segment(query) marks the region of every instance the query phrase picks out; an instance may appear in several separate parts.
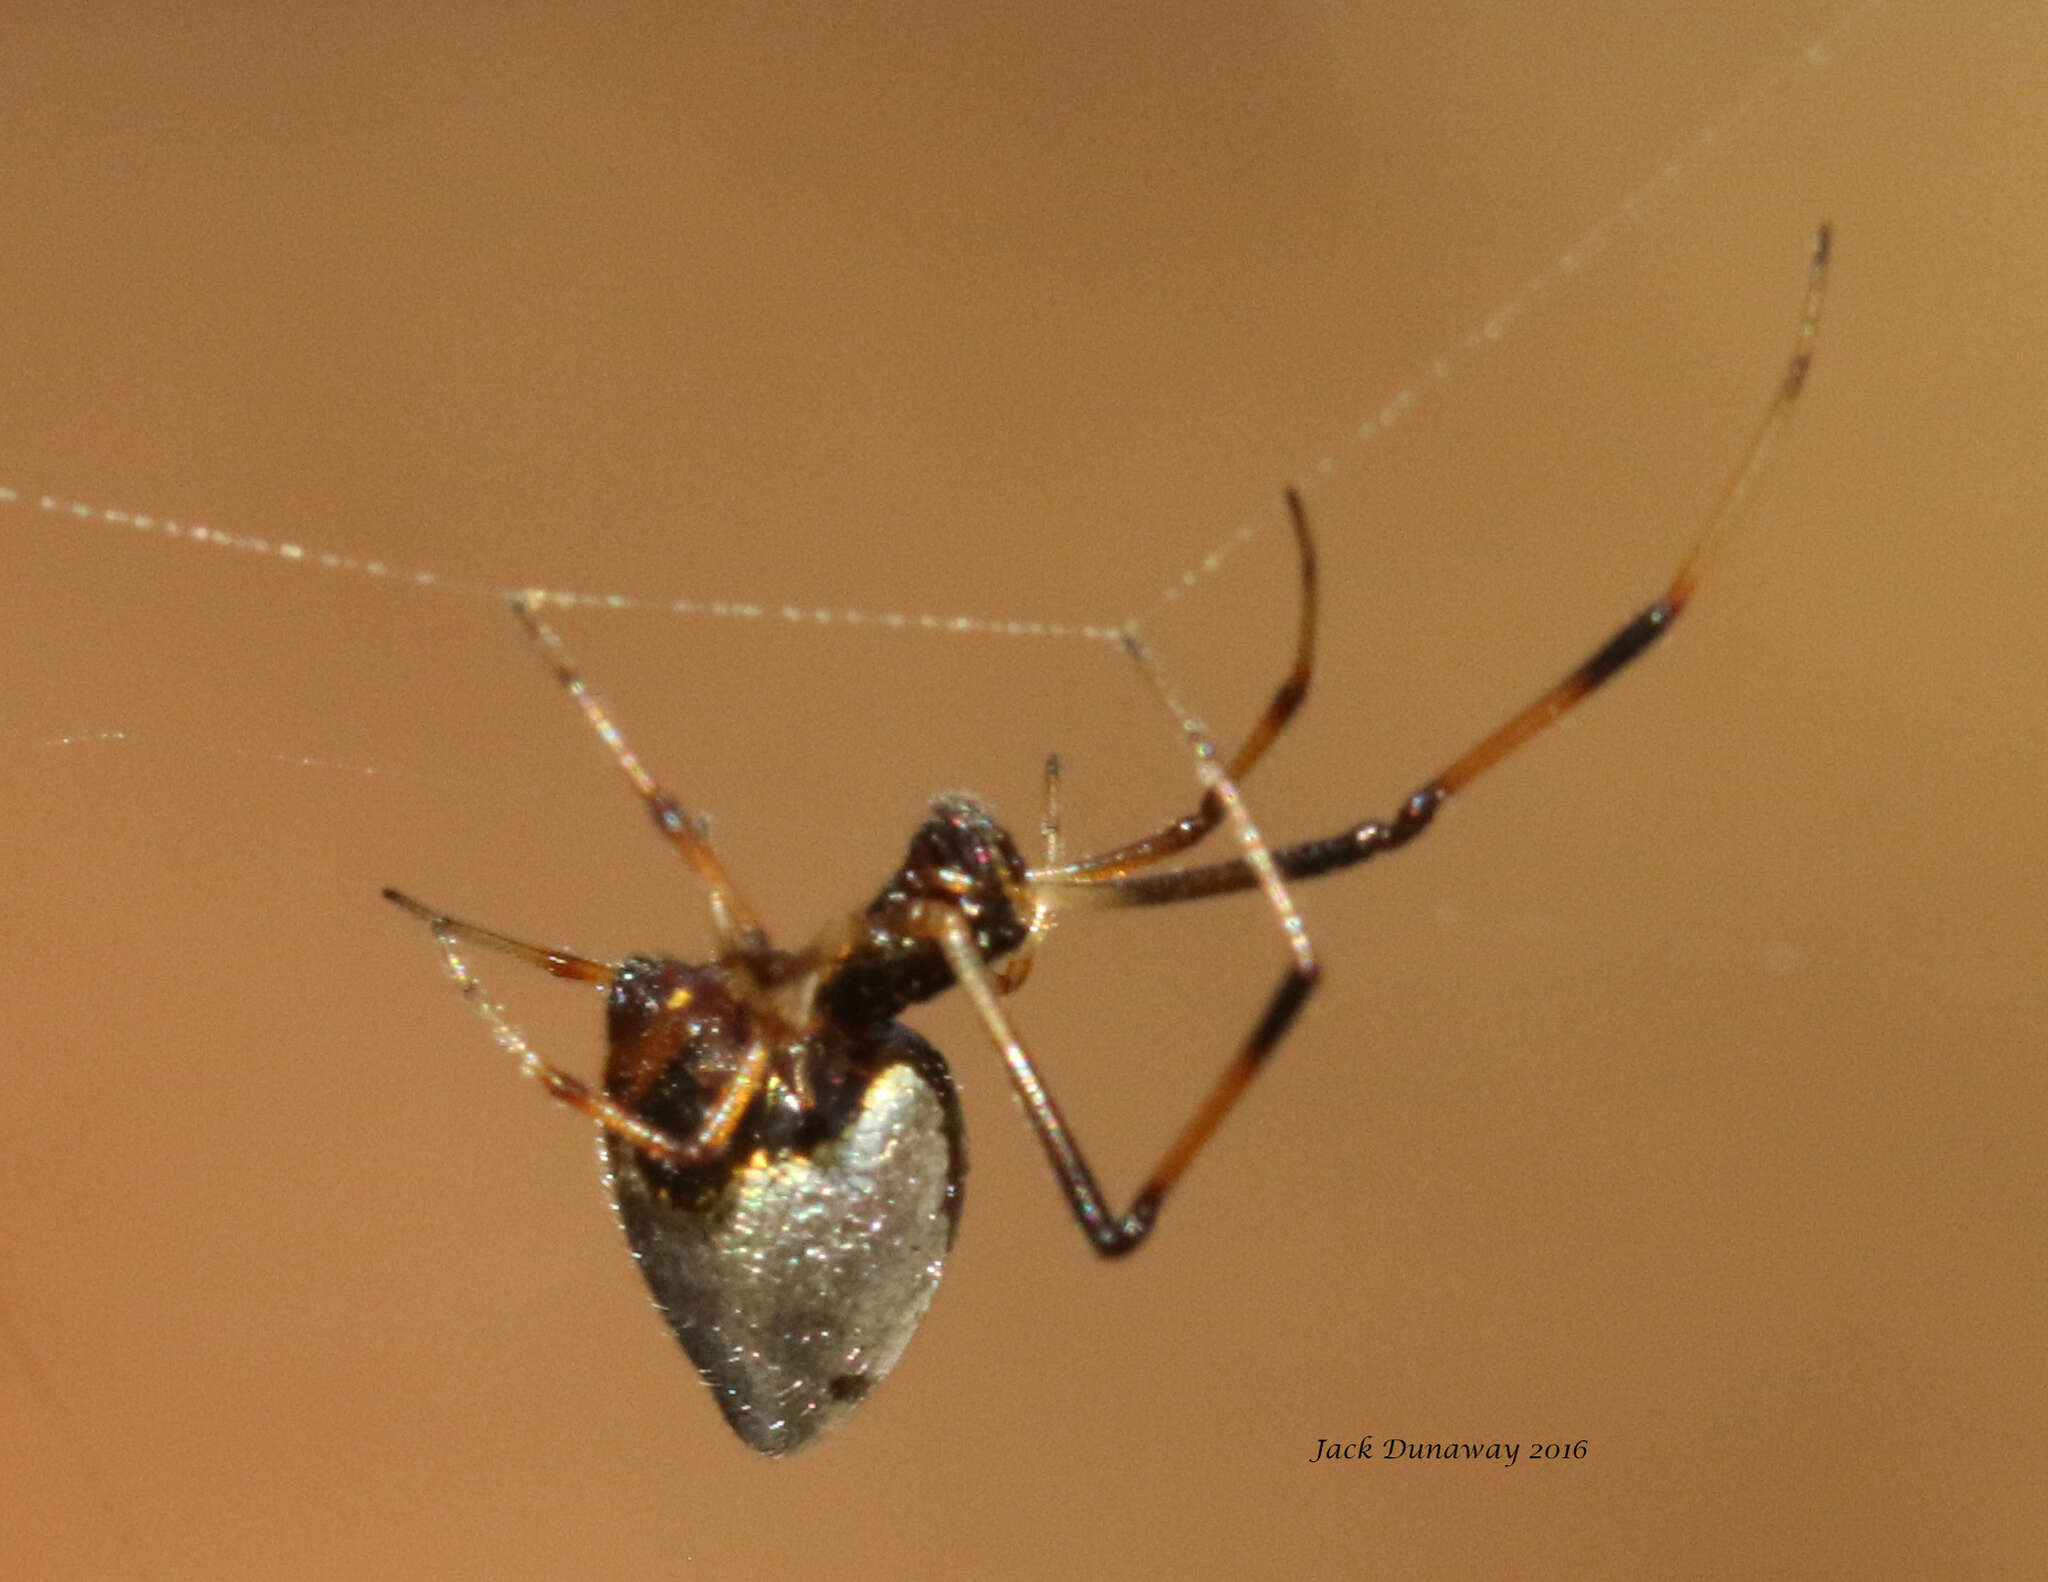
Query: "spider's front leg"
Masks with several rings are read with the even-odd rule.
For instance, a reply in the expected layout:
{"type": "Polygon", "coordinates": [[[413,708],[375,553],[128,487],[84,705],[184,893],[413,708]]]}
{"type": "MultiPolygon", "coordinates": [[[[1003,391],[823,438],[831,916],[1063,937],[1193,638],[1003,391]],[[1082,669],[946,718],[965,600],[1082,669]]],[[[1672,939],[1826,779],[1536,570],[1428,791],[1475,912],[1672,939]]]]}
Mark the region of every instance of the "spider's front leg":
{"type": "Polygon", "coordinates": [[[992,1042],[1000,1051],[1017,1092],[1080,1227],[1098,1253],[1115,1257],[1134,1250],[1151,1232],[1166,1197],[1275,1050],[1319,980],[1320,967],[1304,930],[1292,931],[1296,952],[1250,1035],[1122,1213],[1110,1209],[1087,1159],[1001,1002],[1003,982],[979,952],[971,926],[957,905],[929,900],[913,906],[906,919],[908,928],[938,942],[959,985],[968,993],[992,1042]]]}
{"type": "MultiPolygon", "coordinates": [[[[1189,843],[1227,817],[1239,839],[1241,867],[1266,896],[1280,925],[1291,958],[1252,1031],[1121,1215],[1109,1210],[1090,1167],[998,998],[1011,984],[984,958],[966,914],[956,903],[938,900],[917,901],[905,914],[905,927],[939,943],[955,981],[967,990],[992,1041],[997,1045],[1082,1230],[1099,1253],[1111,1257],[1132,1251],[1150,1233],[1164,1200],[1285,1036],[1320,979],[1320,963],[1269,845],[1252,820],[1234,777],[1234,765],[1226,765],[1206,728],[1175,698],[1158,661],[1134,631],[1125,633],[1124,646],[1178,722],[1203,790],[1204,827],[1189,834],[1189,843]]],[[[1056,908],[1042,872],[1031,876],[1034,916],[1056,908]]],[[[1284,709],[1270,729],[1253,732],[1260,749],[1285,720],[1284,709]]],[[[1098,879],[1081,884],[1099,886],[1119,881],[1098,879]]]]}
{"type": "MultiPolygon", "coordinates": [[[[1805,388],[1817,345],[1832,249],[1830,228],[1823,225],[1815,236],[1795,346],[1749,445],[1664,591],[1622,626],[1579,665],[1413,792],[1392,816],[1365,820],[1344,831],[1259,854],[1251,850],[1229,861],[1152,873],[1134,871],[1135,864],[1087,861],[1033,874],[1034,881],[1052,890],[1057,909],[1173,904],[1258,887],[1273,892],[1272,870],[1288,880],[1304,880],[1344,870],[1409,843],[1430,828],[1440,807],[1628,668],[1672,628],[1687,609],[1755,481],[1769,459],[1805,388]]],[[[1212,788],[1204,808],[1218,795],[1212,788]]]]}

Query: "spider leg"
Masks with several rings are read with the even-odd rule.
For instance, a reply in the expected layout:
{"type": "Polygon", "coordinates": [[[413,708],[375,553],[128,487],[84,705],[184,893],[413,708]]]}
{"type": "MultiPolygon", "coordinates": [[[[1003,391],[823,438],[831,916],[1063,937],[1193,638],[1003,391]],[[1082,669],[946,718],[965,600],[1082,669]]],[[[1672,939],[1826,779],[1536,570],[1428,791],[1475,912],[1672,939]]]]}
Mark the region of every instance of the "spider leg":
{"type": "Polygon", "coordinates": [[[1320,980],[1320,963],[1271,852],[1249,814],[1228,767],[1200,722],[1175,699],[1158,662],[1132,632],[1123,641],[1178,721],[1204,789],[1204,805],[1214,802],[1235,826],[1244,855],[1242,860],[1275,909],[1291,958],[1262,1013],[1232,1059],[1120,1215],[1108,1207],[1087,1160],[1001,1004],[1002,980],[982,957],[971,927],[958,906],[929,900],[909,909],[908,926],[938,940],[957,983],[964,986],[1004,1062],[1078,1223],[1098,1253],[1111,1257],[1130,1252],[1150,1234],[1166,1197],[1275,1050],[1320,980]]]}
{"type": "Polygon", "coordinates": [[[584,679],[559,636],[541,619],[539,611],[547,596],[538,591],[519,594],[510,601],[513,610],[585,717],[646,804],[657,827],[704,880],[709,891],[714,930],[726,951],[751,952],[766,948],[766,936],[753,910],[743,899],[711,847],[703,825],[651,776],[584,679]]]}
{"type": "MultiPolygon", "coordinates": [[[[1301,594],[1296,650],[1290,670],[1273,693],[1262,715],[1228,760],[1229,779],[1241,782],[1263,757],[1306,699],[1313,671],[1318,609],[1318,578],[1316,553],[1300,492],[1289,486],[1284,496],[1299,558],[1301,594]]],[[[1064,866],[1054,857],[1032,877],[1067,884],[1094,882],[1149,866],[1191,848],[1209,834],[1225,818],[1224,800],[1213,791],[1206,793],[1194,813],[1183,816],[1147,836],[1064,866]]]]}
{"type": "MultiPolygon", "coordinates": [[[[1269,861],[1283,879],[1300,880],[1337,872],[1408,843],[1429,827],[1445,801],[1514,752],[1637,659],[1671,628],[1690,602],[1733,517],[1767,461],[1803,389],[1816,347],[1830,252],[1830,228],[1818,231],[1810,263],[1808,285],[1794,351],[1757,431],[1667,588],[1570,673],[1412,793],[1390,819],[1369,819],[1335,835],[1272,850],[1269,861]]],[[[1054,908],[1169,904],[1266,885],[1262,867],[1248,856],[1226,862],[1156,874],[1090,873],[1086,864],[1031,876],[1038,885],[1053,891],[1054,908]]]]}
{"type": "Polygon", "coordinates": [[[939,941],[957,982],[966,990],[990,1038],[995,1043],[1077,1222],[1095,1250],[1106,1258],[1131,1252],[1150,1234],[1167,1195],[1280,1041],[1314,986],[1318,972],[1313,958],[1292,964],[1247,1040],[1122,1213],[1110,1209],[1087,1159],[1002,1004],[1000,980],[978,951],[971,928],[956,906],[928,901],[912,911],[909,924],[939,941]]]}
{"type": "MultiPolygon", "coordinates": [[[[1007,958],[993,974],[999,992],[1006,995],[1016,992],[1028,978],[1042,942],[1048,937],[1055,923],[1056,913],[1049,900],[1039,898],[1034,901],[1025,943],[1007,958]]],[[[1048,869],[1057,869],[1062,861],[1061,812],[1061,766],[1057,755],[1048,755],[1045,766],[1045,793],[1041,825],[1048,869]]]]}
{"type": "Polygon", "coordinates": [[[609,965],[518,940],[489,929],[440,914],[404,893],[387,888],[382,895],[426,923],[465,999],[485,1022],[500,1046],[518,1061],[522,1074],[537,1082],[549,1096],[582,1114],[606,1130],[627,1140],[651,1157],[685,1167],[706,1161],[723,1149],[765,1077],[770,1055],[766,1042],[756,1044],[741,1067],[727,1082],[718,1102],[693,1138],[681,1139],[639,1117],[572,1074],[545,1061],[487,993],[463,952],[465,942],[495,950],[562,977],[608,987],[616,970],[609,965]]]}
{"type": "Polygon", "coordinates": [[[381,895],[422,921],[438,934],[445,928],[456,937],[508,955],[559,977],[606,986],[613,980],[614,968],[609,964],[521,941],[470,922],[445,916],[398,889],[386,887],[381,895]]]}

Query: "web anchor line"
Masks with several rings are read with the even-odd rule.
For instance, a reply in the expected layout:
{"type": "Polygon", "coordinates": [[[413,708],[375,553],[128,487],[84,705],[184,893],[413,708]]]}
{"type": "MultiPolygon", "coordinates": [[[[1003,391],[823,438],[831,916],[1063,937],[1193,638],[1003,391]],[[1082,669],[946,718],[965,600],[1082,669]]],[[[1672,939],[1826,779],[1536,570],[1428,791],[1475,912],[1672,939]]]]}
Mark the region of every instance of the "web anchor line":
{"type": "MultiPolygon", "coordinates": [[[[1762,109],[1804,77],[1821,75],[1841,62],[1847,40],[1889,8],[1890,0],[1862,0],[1839,15],[1824,34],[1808,42],[1736,106],[1718,118],[1610,210],[1423,368],[1419,375],[1390,394],[1358,422],[1339,448],[1319,456],[1293,484],[1306,495],[1338,472],[1344,454],[1362,449],[1406,421],[1431,393],[1445,385],[1474,358],[1500,344],[1530,311],[1588,270],[1621,233],[1646,222],[1704,166],[1737,146],[1739,132],[1757,120],[1762,109]]],[[[1211,580],[1233,556],[1285,518],[1272,506],[1239,526],[1155,593],[1149,613],[1155,613],[1211,580]]]]}
{"type": "Polygon", "coordinates": [[[48,494],[33,494],[0,484],[0,505],[25,504],[44,512],[339,573],[358,575],[427,590],[503,602],[525,595],[539,595],[550,605],[618,612],[633,611],[802,625],[868,627],[880,630],[1108,642],[1119,641],[1119,626],[1037,619],[1000,619],[972,616],[799,606],[785,603],[698,600],[570,590],[503,587],[359,557],[318,550],[290,541],[277,541],[48,494]]]}
{"type": "MultiPolygon", "coordinates": [[[[653,597],[627,593],[505,587],[221,529],[0,485],[0,505],[25,505],[42,512],[275,559],[292,564],[499,602],[530,592],[559,607],[933,634],[1121,643],[1126,633],[1217,575],[1237,551],[1264,534],[1278,517],[1268,510],[1244,522],[1160,589],[1144,612],[1102,622],[1013,619],[755,602],[653,597]]],[[[1804,79],[1820,75],[1839,64],[1852,37],[1887,10],[1892,0],[1855,0],[1822,34],[1803,45],[1736,106],[1718,118],[1467,331],[1355,424],[1345,441],[1310,464],[1296,488],[1328,480],[1356,452],[1408,420],[1430,394],[1451,381],[1471,360],[1502,342],[1525,316],[1590,267],[1624,230],[1643,224],[1702,167],[1731,150],[1767,105],[1804,79]]]]}

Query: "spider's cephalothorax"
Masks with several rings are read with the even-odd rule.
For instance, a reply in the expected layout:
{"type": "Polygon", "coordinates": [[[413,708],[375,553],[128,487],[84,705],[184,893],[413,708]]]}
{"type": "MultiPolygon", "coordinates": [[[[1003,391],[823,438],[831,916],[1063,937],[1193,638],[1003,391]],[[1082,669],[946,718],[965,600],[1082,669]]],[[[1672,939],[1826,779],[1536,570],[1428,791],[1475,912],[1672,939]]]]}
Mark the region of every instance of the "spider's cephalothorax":
{"type": "Polygon", "coordinates": [[[1320,978],[1321,966],[1287,886],[1353,866],[1419,839],[1443,804],[1645,653],[1675,622],[1801,392],[1816,340],[1829,241],[1824,227],[1815,246],[1798,343],[1750,448],[1666,590],[1575,669],[1421,785],[1394,816],[1276,849],[1259,834],[1238,788],[1307,697],[1316,633],[1316,559],[1300,497],[1286,496],[1301,564],[1301,612],[1293,664],[1248,735],[1228,757],[1172,698],[1155,658],[1130,628],[1122,641],[1176,713],[1204,791],[1196,810],[1124,845],[1067,863],[1060,855],[1057,764],[1048,765],[1045,865],[1028,870],[1009,835],[975,798],[941,796],[876,898],[795,952],[776,948],[714,854],[704,827],[649,776],[539,615],[539,597],[517,598],[513,608],[671,843],[707,886],[716,951],[708,966],[640,956],[612,964],[527,943],[384,892],[431,927],[452,973],[500,1042],[551,1095],[595,1120],[618,1215],[657,1303],[745,1443],[771,1455],[796,1450],[865,1397],[894,1364],[930,1301],[958,1223],[965,1163],[961,1112],[945,1060],[895,1016],[955,985],[971,997],[1084,1234],[1103,1255],[1127,1253],[1147,1237],[1169,1192],[1285,1036],[1320,978]],[[1281,924],[1289,961],[1250,1032],[1122,1213],[1112,1210],[1006,1008],[1059,909],[1169,904],[1261,888],[1281,924]],[[601,1092],[541,1059],[482,989],[463,953],[473,943],[608,992],[609,1053],[601,1092]],[[1163,867],[1228,822],[1238,854],[1202,866],[1163,867]]]}
{"type": "Polygon", "coordinates": [[[1018,950],[1031,932],[1026,916],[1032,901],[1027,869],[1010,835],[977,799],[966,793],[936,797],[929,817],[913,836],[901,866],[867,907],[848,921],[833,967],[819,987],[818,1007],[829,1018],[857,1024],[888,1018],[953,986],[957,978],[926,918],[929,907],[953,908],[967,925],[981,960],[991,963],[1018,950]]]}

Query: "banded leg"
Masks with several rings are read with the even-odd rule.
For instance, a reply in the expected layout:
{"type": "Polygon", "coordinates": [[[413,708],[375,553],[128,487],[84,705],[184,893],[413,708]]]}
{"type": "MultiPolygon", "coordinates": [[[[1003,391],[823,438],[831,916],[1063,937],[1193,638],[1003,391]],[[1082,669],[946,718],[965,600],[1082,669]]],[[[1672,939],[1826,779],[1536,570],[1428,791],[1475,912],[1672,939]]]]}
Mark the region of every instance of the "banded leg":
{"type": "Polygon", "coordinates": [[[512,609],[584,716],[645,803],[656,825],[707,884],[714,930],[724,950],[746,952],[766,948],[766,936],[752,908],[744,901],[713,851],[702,824],[651,776],[581,675],[561,639],[538,614],[546,594],[531,591],[512,598],[512,609]]]}
{"type": "MultiPolygon", "coordinates": [[[[1757,431],[1667,588],[1574,670],[1412,793],[1392,818],[1366,820],[1338,834],[1274,850],[1270,859],[1285,880],[1303,880],[1342,870],[1412,841],[1430,826],[1440,808],[1452,796],[1534,737],[1646,652],[1674,624],[1690,602],[1741,503],[1768,460],[1803,389],[1816,349],[1830,253],[1830,229],[1823,225],[1816,236],[1800,325],[1793,352],[1757,431]]],[[[1243,859],[1155,874],[1107,873],[1091,878],[1084,865],[1032,877],[1054,893],[1054,909],[1167,904],[1248,889],[1265,883],[1257,864],[1243,859]]]]}
{"type": "Polygon", "coordinates": [[[941,944],[958,983],[966,990],[992,1042],[996,1045],[1076,1219],[1094,1249],[1104,1256],[1119,1256],[1134,1250],[1151,1232],[1166,1197],[1286,1033],[1315,984],[1319,971],[1313,959],[1291,965],[1249,1038],[1121,1214],[1111,1209],[1081,1148],[1003,1006],[998,978],[977,950],[972,930],[957,908],[934,901],[921,908],[916,922],[941,944]]]}
{"type": "Polygon", "coordinates": [[[1134,1250],[1150,1233],[1167,1196],[1276,1049],[1320,979],[1320,963],[1277,866],[1215,744],[1197,719],[1177,701],[1158,662],[1132,632],[1123,642],[1175,717],[1193,755],[1206,806],[1213,802],[1234,825],[1244,854],[1240,861],[1256,878],[1278,916],[1291,958],[1262,1013],[1232,1059],[1120,1215],[1109,1208],[1085,1156],[1000,1001],[1004,983],[981,955],[971,926],[956,905],[929,901],[913,909],[909,923],[939,942],[956,981],[966,989],[990,1037],[997,1047],[1079,1225],[1098,1254],[1115,1257],[1134,1250]]]}

